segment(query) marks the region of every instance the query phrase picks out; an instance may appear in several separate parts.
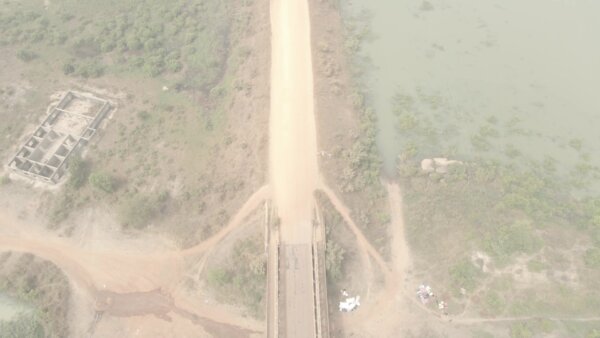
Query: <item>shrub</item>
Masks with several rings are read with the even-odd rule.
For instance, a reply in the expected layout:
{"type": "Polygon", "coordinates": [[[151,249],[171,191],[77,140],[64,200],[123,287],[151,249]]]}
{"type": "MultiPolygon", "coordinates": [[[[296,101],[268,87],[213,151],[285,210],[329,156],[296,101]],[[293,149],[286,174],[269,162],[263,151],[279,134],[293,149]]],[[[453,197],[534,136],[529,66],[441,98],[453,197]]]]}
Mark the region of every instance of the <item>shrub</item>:
{"type": "Polygon", "coordinates": [[[518,220],[510,224],[504,224],[494,229],[483,242],[485,252],[486,251],[496,258],[502,261],[507,259],[512,255],[516,253],[532,253],[538,250],[541,246],[541,242],[536,236],[533,228],[529,222],[522,220],[518,220]]]}
{"type": "Polygon", "coordinates": [[[97,78],[103,75],[105,70],[103,65],[99,62],[95,61],[94,61],[81,65],[77,68],[77,75],[81,76],[85,78],[97,78]]]}
{"type": "Polygon", "coordinates": [[[68,62],[64,64],[62,68],[64,74],[67,75],[71,74],[75,72],[75,66],[70,62],[68,62]]]}
{"type": "Polygon", "coordinates": [[[157,216],[168,199],[168,193],[162,193],[155,196],[136,195],[128,197],[121,205],[119,211],[119,217],[122,224],[126,227],[142,228],[146,226],[150,220],[157,216]]]}
{"type": "Polygon", "coordinates": [[[116,185],[116,181],[111,175],[104,173],[98,172],[94,172],[89,177],[89,181],[92,186],[97,189],[105,192],[110,193],[114,192],[116,185]]]}
{"type": "Polygon", "coordinates": [[[266,270],[266,260],[262,246],[262,236],[257,236],[237,242],[233,251],[229,257],[224,261],[220,267],[216,267],[209,270],[207,276],[207,284],[213,289],[218,292],[218,296],[228,302],[242,304],[246,306],[253,316],[259,317],[263,310],[263,304],[266,270]]]}
{"type": "Polygon", "coordinates": [[[492,315],[497,315],[501,314],[506,304],[504,298],[494,291],[489,291],[484,298],[484,307],[487,314],[492,315]]]}
{"type": "Polygon", "coordinates": [[[584,260],[585,264],[587,267],[597,269],[595,268],[600,268],[600,249],[598,248],[591,248],[586,251],[584,255],[584,260]]]}
{"type": "Polygon", "coordinates": [[[531,329],[527,323],[516,323],[516,324],[510,326],[510,337],[513,338],[530,338],[534,336],[534,332],[531,329]]]}
{"type": "Polygon", "coordinates": [[[80,188],[87,180],[89,173],[89,167],[88,163],[83,160],[80,156],[75,155],[69,159],[68,168],[70,175],[69,182],[68,184],[72,187],[76,189],[80,188]]]}
{"type": "Polygon", "coordinates": [[[35,315],[31,314],[20,314],[17,318],[10,321],[0,321],[0,336],[7,338],[19,338],[23,337],[34,338],[43,338],[46,336],[43,328],[40,324],[39,320],[35,315]]]}
{"type": "Polygon", "coordinates": [[[472,263],[469,259],[465,258],[460,261],[450,268],[449,273],[452,280],[457,289],[464,288],[471,291],[475,289],[482,274],[480,270],[475,266],[472,263]]]}
{"type": "Polygon", "coordinates": [[[345,254],[345,250],[336,242],[332,240],[329,240],[326,247],[326,267],[327,277],[333,281],[337,281],[341,278],[342,274],[342,266],[345,254]]]}
{"type": "Polygon", "coordinates": [[[140,110],[142,111],[138,111],[137,116],[140,120],[145,121],[149,120],[151,116],[146,110],[140,110]]]}
{"type": "Polygon", "coordinates": [[[17,58],[21,60],[21,61],[28,62],[38,57],[38,56],[36,53],[29,50],[23,49],[22,49],[17,52],[17,58]]]}
{"type": "Polygon", "coordinates": [[[207,281],[210,286],[214,288],[216,288],[221,287],[225,285],[231,280],[231,276],[230,274],[227,270],[220,268],[216,268],[209,270],[207,276],[207,281]]]}

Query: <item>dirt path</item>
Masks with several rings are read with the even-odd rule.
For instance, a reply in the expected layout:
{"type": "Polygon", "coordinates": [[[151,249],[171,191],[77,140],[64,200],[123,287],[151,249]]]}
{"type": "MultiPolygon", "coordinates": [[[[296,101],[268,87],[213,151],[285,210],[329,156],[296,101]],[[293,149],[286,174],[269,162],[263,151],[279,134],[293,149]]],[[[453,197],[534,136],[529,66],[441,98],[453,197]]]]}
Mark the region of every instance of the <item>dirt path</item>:
{"type": "Polygon", "coordinates": [[[396,287],[400,290],[405,288],[404,282],[406,275],[406,271],[411,268],[412,262],[410,255],[410,251],[408,247],[405,235],[405,229],[403,205],[402,197],[399,184],[390,182],[385,184],[387,191],[391,217],[391,229],[392,233],[391,242],[391,249],[392,269],[395,281],[397,282],[396,287]]]}
{"type": "Polygon", "coordinates": [[[358,226],[354,221],[350,215],[350,211],[331,189],[324,184],[321,184],[319,188],[325,193],[335,208],[340,214],[356,238],[359,245],[362,251],[367,253],[378,265],[384,275],[386,280],[386,284],[390,284],[393,279],[393,275],[388,265],[383,258],[364,235],[358,226]]]}
{"type": "Polygon", "coordinates": [[[313,193],[317,187],[318,175],[316,130],[314,112],[313,73],[308,2],[305,0],[271,0],[272,55],[271,78],[270,147],[270,176],[274,199],[282,225],[281,230],[282,241],[296,243],[310,243],[312,236],[312,228],[311,224],[314,201],[313,193]]]}
{"type": "Polygon", "coordinates": [[[97,305],[96,311],[106,311],[109,316],[141,316],[152,315],[170,321],[166,313],[170,312],[180,315],[185,312],[188,319],[197,325],[206,325],[207,331],[216,331],[219,325],[226,325],[219,330],[223,332],[238,332],[240,337],[262,330],[260,324],[227,312],[220,311],[215,307],[197,301],[185,307],[195,310],[183,312],[181,305],[189,303],[184,293],[179,292],[181,279],[184,274],[184,259],[190,257],[201,260],[232,231],[240,227],[247,216],[269,197],[270,191],[269,186],[264,186],[252,195],[223,229],[208,239],[187,250],[139,251],[127,247],[127,243],[119,243],[117,247],[101,248],[83,247],[69,238],[59,237],[52,233],[31,226],[5,212],[0,212],[0,251],[11,251],[29,253],[54,263],[63,271],[85,299],[78,301],[97,305]],[[159,293],[147,290],[162,290],[159,293]],[[111,300],[107,305],[107,294],[111,300]],[[175,302],[180,307],[174,307],[175,302]]]}
{"type": "Polygon", "coordinates": [[[198,254],[206,252],[213,248],[235,229],[242,225],[245,218],[249,216],[251,212],[258,208],[262,203],[271,197],[271,188],[267,185],[265,185],[252,194],[250,197],[242,206],[230,220],[227,225],[209,238],[194,246],[181,251],[180,254],[186,256],[198,254]]]}

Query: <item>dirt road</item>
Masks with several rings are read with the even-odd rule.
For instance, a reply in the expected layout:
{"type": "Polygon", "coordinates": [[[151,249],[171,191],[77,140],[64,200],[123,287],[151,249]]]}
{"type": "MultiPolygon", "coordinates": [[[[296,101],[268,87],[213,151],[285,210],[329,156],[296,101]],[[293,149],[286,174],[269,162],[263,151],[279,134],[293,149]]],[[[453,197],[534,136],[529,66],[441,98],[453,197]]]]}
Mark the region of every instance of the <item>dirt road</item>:
{"type": "Polygon", "coordinates": [[[310,24],[308,0],[271,0],[271,27],[272,33],[270,139],[270,178],[274,200],[280,219],[281,256],[280,260],[281,278],[280,282],[283,302],[284,320],[280,334],[288,338],[301,337],[315,337],[315,312],[311,247],[313,230],[312,220],[315,202],[313,195],[318,183],[317,146],[314,110],[314,92],[310,24]]]}
{"type": "MultiPolygon", "coordinates": [[[[76,302],[82,304],[95,304],[95,311],[105,312],[105,316],[145,318],[142,326],[146,329],[135,334],[141,337],[152,337],[161,336],[160,330],[172,329],[169,314],[179,316],[174,325],[186,325],[185,320],[191,324],[190,330],[197,333],[200,325],[208,332],[238,332],[228,336],[237,337],[245,337],[262,330],[260,323],[227,312],[215,305],[205,305],[202,299],[192,299],[183,291],[181,281],[185,273],[185,258],[201,260],[231,232],[243,224],[244,219],[269,196],[269,188],[265,186],[252,195],[226,226],[212,237],[194,247],[181,251],[166,247],[159,249],[149,244],[146,249],[137,248],[130,239],[109,239],[105,248],[97,238],[92,241],[93,245],[85,245],[70,238],[64,238],[42,228],[28,224],[6,211],[0,210],[0,252],[7,251],[29,253],[52,262],[64,272],[76,290],[76,302]]],[[[134,325],[141,324],[136,321],[134,325]]]]}
{"type": "Polygon", "coordinates": [[[273,195],[281,221],[282,241],[290,243],[311,243],[311,222],[314,203],[313,193],[317,187],[318,177],[316,129],[314,115],[313,72],[310,34],[310,24],[307,0],[271,0],[272,54],[271,83],[270,144],[270,176],[273,195]]]}

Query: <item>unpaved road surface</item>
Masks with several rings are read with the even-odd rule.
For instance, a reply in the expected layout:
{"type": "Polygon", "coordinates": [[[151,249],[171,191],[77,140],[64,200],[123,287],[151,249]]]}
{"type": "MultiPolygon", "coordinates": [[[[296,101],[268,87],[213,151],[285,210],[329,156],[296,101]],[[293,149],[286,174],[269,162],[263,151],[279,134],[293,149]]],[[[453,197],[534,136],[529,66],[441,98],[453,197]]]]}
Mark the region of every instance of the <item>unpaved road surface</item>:
{"type": "Polygon", "coordinates": [[[270,6],[272,38],[271,77],[270,146],[270,177],[274,200],[280,219],[281,255],[280,259],[281,279],[280,284],[283,304],[281,316],[283,323],[279,334],[288,338],[300,337],[304,338],[315,337],[314,298],[311,245],[313,234],[314,193],[318,184],[317,143],[314,110],[314,90],[309,9],[307,0],[271,0],[270,6]]]}
{"type": "MultiPolygon", "coordinates": [[[[208,305],[196,297],[190,298],[182,287],[181,281],[185,273],[185,259],[201,260],[232,231],[242,225],[245,218],[269,196],[269,188],[265,186],[253,194],[226,226],[212,237],[194,247],[182,251],[158,245],[158,250],[150,241],[146,249],[137,248],[130,239],[92,240],[93,245],[83,245],[70,238],[65,238],[21,220],[7,210],[0,210],[0,252],[7,251],[29,253],[52,262],[65,273],[75,290],[76,303],[94,305],[94,310],[104,314],[102,321],[115,321],[109,318],[127,318],[115,325],[132,325],[140,329],[124,330],[115,336],[164,337],[167,332],[177,332],[176,336],[214,336],[247,337],[261,332],[263,328],[260,323],[228,312],[216,305],[208,305]]],[[[95,322],[91,333],[98,329],[98,336],[106,336],[103,330],[109,329],[95,322]]]]}
{"type": "Polygon", "coordinates": [[[314,114],[313,73],[310,35],[310,24],[307,0],[271,0],[272,54],[271,85],[270,142],[270,176],[274,199],[281,222],[281,240],[288,243],[310,243],[312,238],[311,220],[314,203],[313,193],[317,187],[318,177],[316,129],[314,114]]]}

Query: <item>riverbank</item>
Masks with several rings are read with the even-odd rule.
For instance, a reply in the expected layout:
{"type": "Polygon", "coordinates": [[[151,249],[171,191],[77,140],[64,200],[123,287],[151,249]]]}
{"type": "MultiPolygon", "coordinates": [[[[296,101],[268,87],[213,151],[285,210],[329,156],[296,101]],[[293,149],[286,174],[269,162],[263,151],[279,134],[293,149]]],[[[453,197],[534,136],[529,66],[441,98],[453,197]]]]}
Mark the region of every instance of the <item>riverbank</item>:
{"type": "MultiPolygon", "coordinates": [[[[357,16],[367,36],[376,36],[362,55],[377,65],[368,71],[364,84],[370,88],[368,99],[377,110],[380,148],[391,176],[397,177],[403,193],[406,213],[406,233],[415,267],[407,279],[406,295],[414,300],[414,289],[424,282],[432,286],[436,296],[447,304],[448,319],[455,323],[439,325],[437,303],[430,301],[417,311],[422,320],[409,323],[403,328],[407,336],[416,335],[441,336],[457,330],[456,337],[527,337],[537,335],[553,335],[558,337],[593,336],[598,329],[593,310],[599,307],[598,281],[600,249],[599,204],[596,184],[600,173],[596,156],[597,134],[589,128],[598,117],[589,114],[598,104],[589,91],[597,80],[586,76],[572,61],[580,56],[557,49],[557,40],[593,54],[598,50],[589,43],[591,30],[572,31],[573,25],[545,27],[551,23],[564,23],[557,13],[564,11],[566,16],[593,25],[582,9],[595,4],[553,3],[539,16],[549,20],[532,24],[531,15],[539,12],[534,5],[508,2],[496,7],[492,0],[471,4],[397,1],[393,2],[360,2],[372,11],[346,12],[345,27],[355,28],[357,16]],[[554,50],[552,67],[547,67],[540,51],[554,50]],[[519,12],[510,20],[499,20],[503,11],[519,12]],[[560,29],[553,40],[542,39],[550,29],[560,29]],[[560,78],[573,83],[568,89],[555,80],[560,78]],[[514,43],[524,46],[518,53],[511,49],[514,43]],[[568,34],[579,36],[581,40],[569,39],[568,34]]],[[[587,69],[600,69],[599,63],[584,59],[587,69]]]]}
{"type": "Polygon", "coordinates": [[[375,141],[376,129],[376,120],[373,112],[368,106],[363,88],[356,74],[357,69],[352,59],[352,50],[347,47],[348,40],[354,38],[345,31],[340,11],[335,2],[319,1],[311,1],[314,70],[315,78],[315,94],[319,155],[319,164],[326,182],[351,210],[353,218],[366,236],[382,255],[389,258],[389,212],[387,208],[386,192],[381,183],[380,176],[381,163],[375,141]]]}

